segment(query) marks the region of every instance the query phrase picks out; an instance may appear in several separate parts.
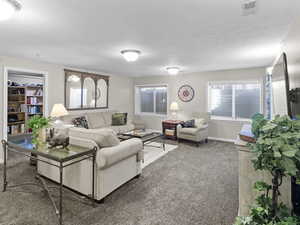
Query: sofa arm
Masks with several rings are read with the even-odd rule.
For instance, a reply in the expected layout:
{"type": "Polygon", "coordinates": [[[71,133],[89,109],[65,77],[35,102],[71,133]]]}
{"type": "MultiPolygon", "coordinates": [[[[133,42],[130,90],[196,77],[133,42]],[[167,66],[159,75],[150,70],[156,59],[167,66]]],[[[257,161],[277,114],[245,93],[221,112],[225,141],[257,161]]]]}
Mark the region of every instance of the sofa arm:
{"type": "Polygon", "coordinates": [[[127,140],[120,143],[119,145],[111,147],[106,147],[101,149],[97,154],[97,160],[96,158],[98,168],[102,169],[105,168],[109,167],[117,163],[134,155],[137,155],[137,161],[139,160],[143,160],[142,154],[140,153],[143,149],[143,144],[141,140],[137,138],[134,138],[127,140]]]}

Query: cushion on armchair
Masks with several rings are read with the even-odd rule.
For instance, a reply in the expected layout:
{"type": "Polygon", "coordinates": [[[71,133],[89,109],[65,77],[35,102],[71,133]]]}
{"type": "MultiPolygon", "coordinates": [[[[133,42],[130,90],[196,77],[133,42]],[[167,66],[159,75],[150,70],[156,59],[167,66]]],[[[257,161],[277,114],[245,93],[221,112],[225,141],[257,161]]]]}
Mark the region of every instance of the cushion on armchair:
{"type": "Polygon", "coordinates": [[[205,124],[205,119],[201,118],[197,118],[199,119],[195,119],[195,127],[198,127],[199,128],[204,126],[205,124]]]}
{"type": "Polygon", "coordinates": [[[194,120],[189,120],[181,123],[181,126],[184,128],[191,128],[195,127],[195,120],[193,119],[194,120]]]}

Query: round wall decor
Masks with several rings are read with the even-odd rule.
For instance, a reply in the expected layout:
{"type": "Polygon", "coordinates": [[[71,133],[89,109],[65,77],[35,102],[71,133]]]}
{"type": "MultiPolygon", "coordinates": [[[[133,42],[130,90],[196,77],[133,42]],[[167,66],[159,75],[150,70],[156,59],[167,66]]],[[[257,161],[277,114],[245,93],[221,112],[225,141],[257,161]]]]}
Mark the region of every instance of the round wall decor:
{"type": "Polygon", "coordinates": [[[178,96],[180,100],[184,102],[188,102],[192,100],[194,97],[194,89],[189,85],[184,85],[180,87],[178,91],[178,96]]]}

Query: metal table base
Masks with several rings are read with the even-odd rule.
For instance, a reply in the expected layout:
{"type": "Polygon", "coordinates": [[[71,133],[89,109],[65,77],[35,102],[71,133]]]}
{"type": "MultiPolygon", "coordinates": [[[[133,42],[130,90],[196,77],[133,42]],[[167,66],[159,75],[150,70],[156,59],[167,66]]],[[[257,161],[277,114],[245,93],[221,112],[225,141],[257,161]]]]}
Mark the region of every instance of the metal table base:
{"type": "Polygon", "coordinates": [[[92,158],[92,193],[90,197],[93,206],[95,206],[95,168],[96,154],[97,148],[94,148],[94,152],[90,155],[87,155],[82,158],[72,162],[64,164],[63,162],[60,162],[59,165],[43,160],[36,156],[36,157],[26,153],[20,152],[9,147],[7,140],[2,140],[2,144],[4,153],[4,157],[3,180],[3,193],[9,188],[14,188],[22,186],[30,186],[32,185],[37,186],[43,189],[47,195],[52,204],[56,214],[58,218],[58,224],[61,225],[63,224],[63,187],[64,189],[63,182],[63,170],[64,168],[79,162],[87,159],[92,158]],[[8,150],[25,156],[34,160],[43,162],[56,167],[59,168],[59,184],[58,182],[59,188],[59,202],[58,207],[53,198],[51,194],[49,189],[54,187],[48,187],[44,178],[38,174],[37,168],[36,171],[36,178],[38,182],[34,183],[35,182],[29,182],[13,185],[8,185],[7,176],[7,152],[8,150]]]}

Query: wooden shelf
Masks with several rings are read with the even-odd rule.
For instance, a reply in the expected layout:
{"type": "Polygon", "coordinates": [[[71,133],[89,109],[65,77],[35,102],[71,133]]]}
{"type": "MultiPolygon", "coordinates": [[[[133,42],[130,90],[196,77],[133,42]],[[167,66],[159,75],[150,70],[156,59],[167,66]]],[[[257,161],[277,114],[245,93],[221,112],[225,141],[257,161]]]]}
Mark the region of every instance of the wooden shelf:
{"type": "Polygon", "coordinates": [[[25,124],[25,121],[20,121],[16,122],[8,122],[9,127],[10,125],[14,125],[25,124]]]}
{"type": "Polygon", "coordinates": [[[26,112],[8,112],[8,115],[18,114],[22,114],[26,112]]]}
{"type": "Polygon", "coordinates": [[[26,95],[24,94],[8,94],[8,96],[22,96],[22,97],[26,95]]]}
{"type": "Polygon", "coordinates": [[[21,89],[25,89],[25,86],[8,86],[8,88],[21,89]]]}
{"type": "Polygon", "coordinates": [[[20,103],[23,104],[21,103],[25,104],[25,100],[23,101],[8,101],[9,105],[11,103],[20,103]]]}
{"type": "Polygon", "coordinates": [[[43,86],[25,86],[28,88],[36,88],[43,89],[43,86]]]}

